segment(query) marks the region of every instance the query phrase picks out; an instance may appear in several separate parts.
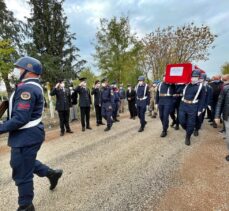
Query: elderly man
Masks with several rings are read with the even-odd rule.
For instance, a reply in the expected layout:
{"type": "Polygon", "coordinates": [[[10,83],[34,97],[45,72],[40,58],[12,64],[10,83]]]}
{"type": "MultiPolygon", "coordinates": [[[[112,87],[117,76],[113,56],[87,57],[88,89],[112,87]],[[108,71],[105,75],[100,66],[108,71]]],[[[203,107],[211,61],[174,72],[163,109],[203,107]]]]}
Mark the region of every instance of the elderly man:
{"type": "MultiPolygon", "coordinates": [[[[219,96],[219,97],[216,108],[215,117],[215,123],[218,125],[220,122],[220,117],[222,113],[224,123],[226,130],[226,141],[228,149],[229,149],[229,74],[223,76],[224,85],[222,90],[219,96]]],[[[227,161],[229,161],[229,155],[227,155],[226,158],[227,161]]]]}

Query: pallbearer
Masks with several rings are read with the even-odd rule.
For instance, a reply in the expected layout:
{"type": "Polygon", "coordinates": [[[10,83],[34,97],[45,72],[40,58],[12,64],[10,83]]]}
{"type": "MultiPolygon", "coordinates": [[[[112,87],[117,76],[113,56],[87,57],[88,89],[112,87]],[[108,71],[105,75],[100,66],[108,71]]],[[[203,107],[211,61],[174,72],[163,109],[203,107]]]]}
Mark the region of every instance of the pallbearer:
{"type": "Polygon", "coordinates": [[[205,93],[204,89],[203,88],[203,84],[199,82],[200,72],[199,70],[195,70],[192,72],[191,83],[187,84],[184,89],[183,91],[183,95],[179,111],[179,120],[181,125],[186,131],[185,143],[186,145],[190,145],[190,139],[195,127],[196,119],[196,118],[201,116],[204,107],[205,93]]]}

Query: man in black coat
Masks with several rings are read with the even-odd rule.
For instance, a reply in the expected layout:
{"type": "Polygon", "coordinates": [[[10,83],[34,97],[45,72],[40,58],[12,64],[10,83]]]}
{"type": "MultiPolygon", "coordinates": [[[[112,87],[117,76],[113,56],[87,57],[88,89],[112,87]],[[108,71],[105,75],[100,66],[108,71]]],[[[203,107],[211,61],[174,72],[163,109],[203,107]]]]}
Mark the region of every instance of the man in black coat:
{"type": "Polygon", "coordinates": [[[87,85],[86,78],[80,78],[79,80],[81,81],[79,85],[75,90],[75,93],[79,95],[79,103],[81,114],[81,119],[82,131],[85,131],[85,125],[87,130],[88,129],[91,130],[92,128],[90,126],[90,114],[91,98],[90,91],[87,87],[87,85]],[[86,120],[86,125],[85,123],[86,120]]]}
{"type": "Polygon", "coordinates": [[[101,90],[100,88],[101,84],[99,80],[97,80],[96,82],[95,80],[95,84],[93,88],[92,87],[92,91],[91,94],[94,95],[94,104],[96,115],[96,122],[97,126],[101,125],[105,125],[104,124],[102,121],[101,105],[101,90]]]}
{"type": "Polygon", "coordinates": [[[136,91],[133,89],[132,89],[131,85],[128,85],[127,92],[126,91],[126,96],[128,103],[128,107],[130,114],[130,119],[135,119],[135,118],[137,114],[135,103],[136,103],[136,91]]]}
{"type": "Polygon", "coordinates": [[[65,88],[65,84],[63,80],[60,80],[53,89],[50,94],[52,96],[56,96],[56,110],[57,110],[59,115],[60,127],[61,131],[60,135],[63,136],[65,132],[65,128],[67,133],[73,133],[69,125],[69,118],[71,103],[71,97],[70,90],[67,88],[65,88]]]}

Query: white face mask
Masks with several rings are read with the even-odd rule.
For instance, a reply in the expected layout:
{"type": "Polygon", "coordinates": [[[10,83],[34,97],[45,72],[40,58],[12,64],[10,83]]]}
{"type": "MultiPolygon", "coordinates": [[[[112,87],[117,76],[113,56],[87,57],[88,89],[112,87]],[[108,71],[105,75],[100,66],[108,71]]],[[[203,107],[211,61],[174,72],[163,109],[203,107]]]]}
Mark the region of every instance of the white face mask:
{"type": "Polygon", "coordinates": [[[19,68],[15,67],[13,70],[12,74],[13,78],[14,78],[18,80],[19,80],[21,76],[21,72],[19,68]]]}
{"type": "Polygon", "coordinates": [[[198,82],[199,78],[197,77],[192,77],[191,79],[191,83],[194,84],[198,82]]]}
{"type": "Polygon", "coordinates": [[[102,86],[105,87],[105,83],[102,83],[102,86]]]}
{"type": "Polygon", "coordinates": [[[144,84],[144,82],[143,81],[139,81],[139,84],[140,86],[144,84]]]}

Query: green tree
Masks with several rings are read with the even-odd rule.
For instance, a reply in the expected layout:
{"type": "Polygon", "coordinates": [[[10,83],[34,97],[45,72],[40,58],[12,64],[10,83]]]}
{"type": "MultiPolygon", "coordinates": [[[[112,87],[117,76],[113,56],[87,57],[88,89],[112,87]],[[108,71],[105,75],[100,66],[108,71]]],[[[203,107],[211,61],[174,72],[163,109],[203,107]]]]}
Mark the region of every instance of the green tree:
{"type": "Polygon", "coordinates": [[[23,29],[23,24],[15,18],[14,17],[13,12],[9,11],[6,6],[3,0],[0,0],[0,77],[4,82],[5,83],[8,95],[10,95],[12,91],[12,89],[10,85],[11,82],[8,76],[11,71],[12,71],[13,67],[13,63],[17,59],[18,55],[18,52],[20,52],[22,48],[22,42],[24,38],[23,29]]]}
{"type": "Polygon", "coordinates": [[[76,39],[75,34],[69,32],[70,27],[67,22],[67,18],[64,13],[63,6],[64,0],[30,0],[29,3],[31,7],[31,17],[27,19],[27,33],[31,40],[30,42],[25,45],[27,52],[31,55],[41,60],[44,66],[44,75],[43,79],[50,82],[55,83],[57,79],[63,78],[67,79],[76,77],[76,73],[86,61],[84,60],[79,60],[79,49],[73,45],[73,41],[76,39]]]}
{"type": "Polygon", "coordinates": [[[145,36],[142,41],[145,47],[145,51],[144,53],[145,57],[143,61],[148,71],[151,71],[153,79],[161,78],[165,71],[166,65],[170,63],[184,63],[196,61],[204,61],[208,59],[209,55],[209,49],[214,47],[212,45],[214,41],[217,36],[213,34],[208,26],[203,25],[199,27],[194,24],[195,23],[191,23],[186,25],[175,28],[171,26],[164,28],[158,28],[153,32],[145,36]]]}
{"type": "Polygon", "coordinates": [[[222,75],[223,74],[229,74],[229,64],[227,61],[221,68],[222,75]]]}
{"type": "Polygon", "coordinates": [[[136,43],[138,43],[134,34],[131,34],[130,29],[129,21],[128,17],[122,17],[118,19],[114,16],[111,20],[103,19],[100,20],[100,27],[96,34],[96,41],[94,44],[96,51],[94,57],[97,63],[98,68],[101,70],[102,76],[107,77],[110,81],[115,80],[121,83],[125,83],[132,82],[134,79],[136,82],[136,75],[140,74],[138,68],[139,68],[137,59],[138,57],[139,48],[136,43]]]}

